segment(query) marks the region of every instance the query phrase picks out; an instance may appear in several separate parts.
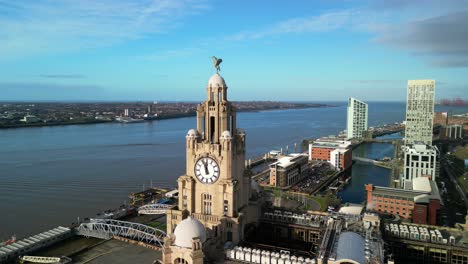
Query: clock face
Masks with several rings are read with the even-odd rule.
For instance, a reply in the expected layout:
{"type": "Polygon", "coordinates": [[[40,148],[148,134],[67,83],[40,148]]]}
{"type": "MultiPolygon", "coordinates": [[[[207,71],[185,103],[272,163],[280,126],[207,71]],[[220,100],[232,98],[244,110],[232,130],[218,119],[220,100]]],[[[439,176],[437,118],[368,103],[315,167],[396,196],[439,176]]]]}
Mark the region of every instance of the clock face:
{"type": "Polygon", "coordinates": [[[207,157],[203,157],[198,160],[195,165],[195,175],[199,181],[206,184],[210,184],[216,182],[219,177],[220,171],[218,164],[214,159],[207,157]]]}

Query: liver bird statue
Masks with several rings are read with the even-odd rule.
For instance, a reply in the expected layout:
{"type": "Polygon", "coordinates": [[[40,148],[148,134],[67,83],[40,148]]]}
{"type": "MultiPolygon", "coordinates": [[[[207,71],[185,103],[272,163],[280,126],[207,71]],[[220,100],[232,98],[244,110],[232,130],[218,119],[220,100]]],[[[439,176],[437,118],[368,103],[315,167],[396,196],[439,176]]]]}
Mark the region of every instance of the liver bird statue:
{"type": "Polygon", "coordinates": [[[220,68],[220,64],[222,61],[222,59],[220,58],[218,58],[214,56],[212,56],[213,65],[217,71],[217,73],[221,70],[220,68]]]}

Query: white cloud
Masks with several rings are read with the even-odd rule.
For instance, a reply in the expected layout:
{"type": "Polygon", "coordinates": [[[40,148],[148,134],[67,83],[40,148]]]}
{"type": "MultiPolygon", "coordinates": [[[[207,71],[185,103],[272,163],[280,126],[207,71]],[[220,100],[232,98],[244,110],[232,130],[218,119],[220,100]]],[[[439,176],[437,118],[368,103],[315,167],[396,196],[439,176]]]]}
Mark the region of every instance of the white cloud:
{"type": "Polygon", "coordinates": [[[385,44],[405,50],[427,59],[430,65],[441,67],[468,67],[468,32],[468,10],[464,11],[451,13],[445,15],[422,20],[408,22],[402,25],[395,25],[377,33],[377,42],[385,44]]]}
{"type": "Polygon", "coordinates": [[[229,40],[234,40],[241,41],[239,40],[257,39],[265,37],[285,34],[294,33],[324,32],[338,29],[348,25],[352,22],[354,13],[359,12],[355,10],[346,10],[342,11],[334,11],[315,16],[304,18],[294,18],[286,20],[260,30],[254,31],[247,31],[238,33],[226,38],[229,40]]]}
{"type": "Polygon", "coordinates": [[[388,1],[380,0],[371,3],[371,5],[336,11],[329,11],[310,17],[293,18],[273,24],[269,26],[248,31],[242,31],[225,38],[229,41],[245,41],[292,34],[327,32],[342,30],[372,34],[377,43],[407,51],[412,55],[423,57],[429,65],[439,67],[468,67],[468,49],[466,43],[468,39],[468,17],[467,0],[431,0],[424,3],[423,9],[420,2],[402,1],[388,1]]]}
{"type": "Polygon", "coordinates": [[[28,55],[75,50],[105,46],[124,41],[141,38],[151,34],[167,32],[184,17],[196,14],[208,8],[204,1],[186,0],[144,0],[140,1],[126,0],[115,1],[111,0],[62,0],[14,1],[0,0],[0,58],[28,55]]]}

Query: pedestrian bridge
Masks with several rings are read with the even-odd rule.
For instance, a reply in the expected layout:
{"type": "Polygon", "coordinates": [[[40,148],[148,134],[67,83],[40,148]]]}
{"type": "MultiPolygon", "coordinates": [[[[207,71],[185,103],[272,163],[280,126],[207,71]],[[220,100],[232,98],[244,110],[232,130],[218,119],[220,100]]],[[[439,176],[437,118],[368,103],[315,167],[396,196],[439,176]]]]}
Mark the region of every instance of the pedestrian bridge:
{"type": "Polygon", "coordinates": [[[164,242],[162,241],[166,235],[166,233],[158,229],[138,223],[128,222],[110,219],[90,219],[90,221],[82,224],[76,228],[76,234],[88,237],[92,237],[104,239],[110,239],[115,236],[125,238],[155,246],[162,247],[164,242]]]}
{"type": "Polygon", "coordinates": [[[143,215],[152,215],[165,214],[167,210],[169,210],[176,206],[175,205],[163,204],[147,204],[149,205],[145,205],[138,208],[138,214],[143,215]]]}
{"type": "Polygon", "coordinates": [[[351,158],[355,161],[358,161],[368,163],[374,163],[375,161],[375,160],[367,158],[355,156],[354,156],[351,158]]]}

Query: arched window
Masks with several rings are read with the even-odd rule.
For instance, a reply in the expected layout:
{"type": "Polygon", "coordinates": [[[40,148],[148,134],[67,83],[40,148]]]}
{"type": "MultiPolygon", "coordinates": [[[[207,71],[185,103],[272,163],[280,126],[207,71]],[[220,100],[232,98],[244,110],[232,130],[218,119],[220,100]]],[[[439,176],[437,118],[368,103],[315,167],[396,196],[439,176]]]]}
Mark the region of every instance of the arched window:
{"type": "Polygon", "coordinates": [[[188,261],[182,258],[177,258],[174,260],[174,264],[188,264],[188,261]]]}

